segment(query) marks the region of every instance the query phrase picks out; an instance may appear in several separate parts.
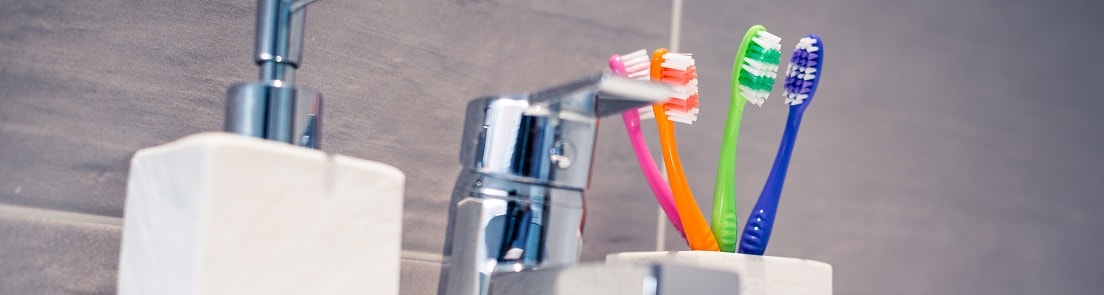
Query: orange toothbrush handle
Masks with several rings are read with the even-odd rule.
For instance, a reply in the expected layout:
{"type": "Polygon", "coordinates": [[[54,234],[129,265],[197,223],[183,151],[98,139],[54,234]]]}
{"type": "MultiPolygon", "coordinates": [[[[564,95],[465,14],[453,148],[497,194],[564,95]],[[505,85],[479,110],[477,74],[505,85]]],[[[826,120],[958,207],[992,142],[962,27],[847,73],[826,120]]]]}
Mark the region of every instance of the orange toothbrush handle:
{"type": "MultiPolygon", "coordinates": [[[[678,212],[681,219],[687,240],[692,250],[700,250],[719,251],[719,247],[709,225],[696,202],[685,176],[679,157],[673,123],[667,118],[662,102],[653,104],[653,109],[657,123],[663,155],[665,165],[678,212]]],[[[661,47],[653,53],[650,76],[653,81],[660,81],[662,77],[662,67],[663,57],[668,51],[661,47]]]]}

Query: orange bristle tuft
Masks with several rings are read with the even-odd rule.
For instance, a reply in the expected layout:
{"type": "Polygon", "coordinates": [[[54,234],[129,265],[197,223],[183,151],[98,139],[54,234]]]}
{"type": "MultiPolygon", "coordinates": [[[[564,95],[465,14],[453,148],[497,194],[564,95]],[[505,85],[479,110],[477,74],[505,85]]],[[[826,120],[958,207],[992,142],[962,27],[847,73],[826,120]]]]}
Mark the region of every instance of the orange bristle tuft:
{"type": "Polygon", "coordinates": [[[684,112],[689,112],[695,108],[699,106],[699,94],[692,94],[689,98],[685,100],[674,98],[670,99],[664,103],[666,109],[678,110],[684,112]]]}
{"type": "Polygon", "coordinates": [[[665,68],[661,71],[663,76],[662,81],[671,84],[681,86],[688,84],[692,80],[697,77],[696,71],[696,67],[692,66],[685,71],[674,69],[665,68]]]}

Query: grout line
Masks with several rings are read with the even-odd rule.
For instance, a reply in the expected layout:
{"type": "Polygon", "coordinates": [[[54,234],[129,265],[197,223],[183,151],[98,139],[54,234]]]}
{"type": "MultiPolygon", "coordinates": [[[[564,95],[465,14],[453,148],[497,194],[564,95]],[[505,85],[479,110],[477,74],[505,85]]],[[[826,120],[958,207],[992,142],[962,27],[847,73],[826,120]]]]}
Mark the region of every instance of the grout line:
{"type": "Polygon", "coordinates": [[[14,216],[49,219],[82,223],[86,223],[120,227],[123,225],[123,218],[90,214],[37,208],[13,205],[0,204],[0,216],[14,216]]]}
{"type": "Polygon", "coordinates": [[[417,251],[407,250],[401,250],[401,258],[404,259],[414,260],[428,262],[439,263],[443,263],[443,257],[441,254],[435,253],[417,251]]]}
{"type": "Polygon", "coordinates": [[[665,251],[666,228],[664,224],[667,218],[664,212],[661,207],[657,209],[657,218],[656,241],[656,251],[665,251]]]}
{"type": "MultiPolygon", "coordinates": [[[[670,52],[679,52],[680,35],[681,27],[683,0],[672,0],[672,9],[669,46],[668,47],[670,52]]],[[[657,212],[658,218],[656,230],[656,251],[666,251],[665,246],[666,228],[664,223],[666,216],[662,210],[662,208],[657,208],[657,212]]],[[[661,172],[666,176],[665,167],[660,163],[661,172]]]]}
{"type": "Polygon", "coordinates": [[[673,0],[672,5],[672,10],[671,23],[669,47],[670,52],[679,52],[682,14],[683,0],[673,0]]]}
{"type": "MultiPolygon", "coordinates": [[[[123,226],[123,218],[65,211],[4,204],[0,204],[0,216],[12,216],[28,218],[35,218],[94,224],[121,227],[123,226]]],[[[443,255],[436,253],[406,250],[401,250],[401,258],[426,262],[443,263],[443,255]]]]}

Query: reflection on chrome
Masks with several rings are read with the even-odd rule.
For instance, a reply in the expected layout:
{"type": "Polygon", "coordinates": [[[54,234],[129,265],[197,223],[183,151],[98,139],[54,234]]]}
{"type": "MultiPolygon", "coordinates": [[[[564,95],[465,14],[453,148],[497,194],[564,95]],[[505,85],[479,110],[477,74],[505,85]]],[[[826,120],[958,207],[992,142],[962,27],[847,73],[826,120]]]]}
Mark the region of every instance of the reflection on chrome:
{"type": "Polygon", "coordinates": [[[579,258],[585,207],[583,193],[589,179],[598,118],[666,99],[669,87],[620,77],[597,75],[555,88],[531,94],[498,96],[479,99],[469,102],[459,157],[463,166],[452,195],[439,294],[486,294],[491,276],[496,273],[524,271],[575,264],[579,258]]]}

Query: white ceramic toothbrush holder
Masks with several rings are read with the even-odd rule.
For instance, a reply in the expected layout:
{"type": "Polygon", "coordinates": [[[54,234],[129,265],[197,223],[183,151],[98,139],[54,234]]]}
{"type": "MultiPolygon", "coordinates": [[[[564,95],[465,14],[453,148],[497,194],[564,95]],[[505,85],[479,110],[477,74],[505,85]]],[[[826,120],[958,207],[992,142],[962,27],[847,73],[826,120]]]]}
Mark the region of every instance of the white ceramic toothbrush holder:
{"type": "Polygon", "coordinates": [[[629,252],[608,254],[606,258],[606,264],[628,264],[673,263],[736,273],[739,279],[739,291],[733,294],[748,295],[832,295],[832,268],[830,264],[818,261],[783,257],[763,256],[707,251],[671,251],[669,252],[629,252]]]}

